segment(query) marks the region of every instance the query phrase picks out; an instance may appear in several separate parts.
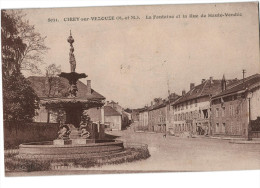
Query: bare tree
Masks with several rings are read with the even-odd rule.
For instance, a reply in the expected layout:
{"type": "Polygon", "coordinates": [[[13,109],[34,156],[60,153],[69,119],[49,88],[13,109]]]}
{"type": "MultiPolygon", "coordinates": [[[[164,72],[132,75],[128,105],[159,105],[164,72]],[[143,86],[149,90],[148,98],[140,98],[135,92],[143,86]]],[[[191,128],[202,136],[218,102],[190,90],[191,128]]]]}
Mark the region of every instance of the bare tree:
{"type": "Polygon", "coordinates": [[[45,70],[46,71],[47,85],[46,85],[47,87],[45,91],[45,92],[48,97],[61,96],[65,96],[67,92],[67,90],[65,90],[65,86],[66,87],[62,82],[61,78],[57,77],[59,76],[57,75],[61,73],[61,67],[59,66],[54,65],[56,64],[52,64],[48,66],[47,66],[45,70]]]}
{"type": "Polygon", "coordinates": [[[19,63],[21,70],[28,70],[32,72],[33,73],[41,73],[40,68],[39,68],[42,63],[43,65],[43,54],[46,53],[49,48],[44,44],[46,37],[42,37],[40,33],[36,31],[34,25],[30,25],[28,20],[26,20],[25,16],[27,15],[21,10],[7,10],[8,14],[15,20],[16,20],[18,33],[19,37],[20,37],[24,44],[26,44],[26,48],[23,53],[22,55],[19,59],[19,63]]]}

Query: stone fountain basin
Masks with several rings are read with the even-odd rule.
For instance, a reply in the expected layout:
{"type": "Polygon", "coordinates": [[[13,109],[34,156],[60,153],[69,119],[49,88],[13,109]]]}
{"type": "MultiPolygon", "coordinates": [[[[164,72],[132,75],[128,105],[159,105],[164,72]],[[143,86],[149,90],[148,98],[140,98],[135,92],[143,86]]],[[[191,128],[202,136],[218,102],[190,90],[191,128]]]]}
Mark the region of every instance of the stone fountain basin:
{"type": "Polygon", "coordinates": [[[96,140],[96,143],[79,144],[63,145],[55,145],[54,146],[53,141],[41,142],[37,142],[27,143],[19,145],[19,155],[22,156],[31,156],[38,155],[45,156],[43,155],[50,156],[57,156],[61,155],[65,156],[81,154],[88,155],[100,155],[110,153],[115,153],[120,152],[124,150],[124,146],[122,141],[106,140],[96,140]]]}

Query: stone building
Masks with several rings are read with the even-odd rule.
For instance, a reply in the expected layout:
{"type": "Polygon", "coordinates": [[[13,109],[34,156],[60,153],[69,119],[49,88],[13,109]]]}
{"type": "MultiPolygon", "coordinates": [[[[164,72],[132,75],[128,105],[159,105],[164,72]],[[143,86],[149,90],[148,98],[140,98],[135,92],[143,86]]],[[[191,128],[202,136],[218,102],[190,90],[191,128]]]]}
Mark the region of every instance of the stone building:
{"type": "MultiPolygon", "coordinates": [[[[210,100],[211,96],[215,95],[221,91],[221,80],[215,80],[211,77],[208,79],[202,79],[201,84],[195,86],[194,82],[190,84],[190,90],[186,93],[184,89],[182,92],[182,96],[172,104],[174,111],[174,132],[178,134],[184,132],[188,132],[192,134],[197,134],[202,135],[211,133],[210,114],[210,100]]],[[[228,80],[226,84],[231,84],[234,80],[228,80]]]]}
{"type": "Polygon", "coordinates": [[[148,130],[148,107],[144,107],[143,109],[140,109],[139,114],[139,120],[138,129],[141,130],[148,130]]]}
{"type": "MultiPolygon", "coordinates": [[[[51,99],[60,98],[66,97],[68,93],[69,84],[67,80],[63,78],[59,77],[54,77],[50,83],[47,77],[39,76],[32,76],[27,78],[27,79],[39,98],[40,98],[40,109],[38,109],[37,114],[34,118],[34,122],[54,123],[58,123],[58,112],[55,108],[46,110],[44,103],[51,99]]],[[[77,97],[83,100],[87,100],[93,98],[101,100],[105,100],[105,97],[100,94],[91,88],[91,82],[89,79],[85,85],[82,81],[78,81],[77,85],[78,89],[77,97]]],[[[91,108],[87,110],[92,122],[96,122],[100,121],[102,124],[104,121],[104,112],[102,107],[100,108],[91,108]]]]}
{"type": "Polygon", "coordinates": [[[154,101],[155,103],[154,105],[152,102],[152,104],[148,110],[148,127],[149,131],[154,132],[161,132],[166,133],[166,114],[167,112],[166,101],[159,98],[159,100],[158,101],[154,101]]]}
{"type": "Polygon", "coordinates": [[[168,131],[171,135],[171,133],[174,132],[174,111],[172,107],[172,104],[175,104],[173,103],[181,97],[175,93],[171,93],[166,101],[166,127],[167,133],[168,131]]]}
{"type": "Polygon", "coordinates": [[[119,113],[121,114],[121,121],[122,119],[121,126],[122,126],[121,129],[126,129],[126,127],[130,125],[131,121],[129,118],[129,114],[131,116],[129,113],[125,112],[123,107],[121,105],[120,106],[118,102],[110,101],[112,102],[107,101],[105,106],[109,106],[111,107],[119,113]]]}
{"type": "Polygon", "coordinates": [[[212,115],[211,118],[213,130],[213,135],[223,135],[243,137],[248,137],[249,119],[253,121],[260,117],[260,74],[256,74],[241,80],[240,80],[233,84],[228,87],[224,76],[221,83],[222,91],[212,97],[211,102],[212,115]],[[250,118],[249,117],[249,110],[250,112],[250,118]],[[248,104],[250,99],[250,105],[248,104]]]}
{"type": "Polygon", "coordinates": [[[109,128],[113,130],[122,130],[122,117],[120,113],[110,106],[104,106],[104,112],[105,126],[106,124],[107,128],[109,128]]]}

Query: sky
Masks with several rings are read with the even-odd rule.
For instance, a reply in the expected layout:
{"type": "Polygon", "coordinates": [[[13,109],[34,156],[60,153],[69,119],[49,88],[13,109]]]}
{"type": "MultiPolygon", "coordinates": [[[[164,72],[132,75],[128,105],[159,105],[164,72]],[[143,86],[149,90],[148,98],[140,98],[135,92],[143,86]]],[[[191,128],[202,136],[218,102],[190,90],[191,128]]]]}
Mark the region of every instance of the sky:
{"type": "Polygon", "coordinates": [[[70,72],[69,55],[69,45],[67,39],[71,30],[74,41],[75,56],[77,64],[76,72],[88,74],[88,78],[81,80],[85,84],[89,78],[92,83],[92,88],[110,100],[118,102],[125,108],[138,108],[150,103],[153,98],[158,97],[166,98],[169,90],[178,94],[184,89],[188,92],[190,83],[200,84],[202,79],[207,79],[211,76],[215,79],[221,79],[224,73],[227,79],[242,78],[242,69],[246,69],[246,77],[259,72],[259,32],[257,3],[243,3],[233,4],[179,5],[111,7],[71,8],[24,9],[29,21],[42,36],[47,36],[45,43],[50,49],[44,56],[45,66],[54,63],[61,66],[63,72],[70,72]],[[78,19],[113,15],[115,20],[91,21],[64,21],[70,18],[79,17],[78,19]],[[224,13],[241,14],[241,16],[208,17],[208,14],[226,14],[224,13]],[[145,19],[154,16],[174,16],[174,18],[162,19],[145,19]],[[120,17],[136,16],[141,19],[116,20],[120,17]],[[58,22],[48,22],[49,19],[58,19],[58,22]],[[198,18],[191,18],[189,14],[198,15],[198,18]],[[207,17],[200,17],[203,13],[207,17]],[[182,17],[187,14],[187,18],[182,17]]]}

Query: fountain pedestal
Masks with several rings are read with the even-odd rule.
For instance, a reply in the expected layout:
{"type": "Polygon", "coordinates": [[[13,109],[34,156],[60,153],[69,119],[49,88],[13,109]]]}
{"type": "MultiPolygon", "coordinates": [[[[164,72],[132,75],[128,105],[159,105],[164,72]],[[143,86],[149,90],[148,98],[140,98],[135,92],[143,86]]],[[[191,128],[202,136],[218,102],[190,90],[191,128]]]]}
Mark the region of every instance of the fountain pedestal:
{"type": "Polygon", "coordinates": [[[84,139],[81,138],[77,139],[72,139],[72,144],[78,145],[82,144],[95,143],[95,139],[84,139]]]}
{"type": "Polygon", "coordinates": [[[67,140],[59,139],[55,139],[57,140],[53,140],[53,145],[71,145],[72,144],[72,140],[68,139],[67,140]]]}

